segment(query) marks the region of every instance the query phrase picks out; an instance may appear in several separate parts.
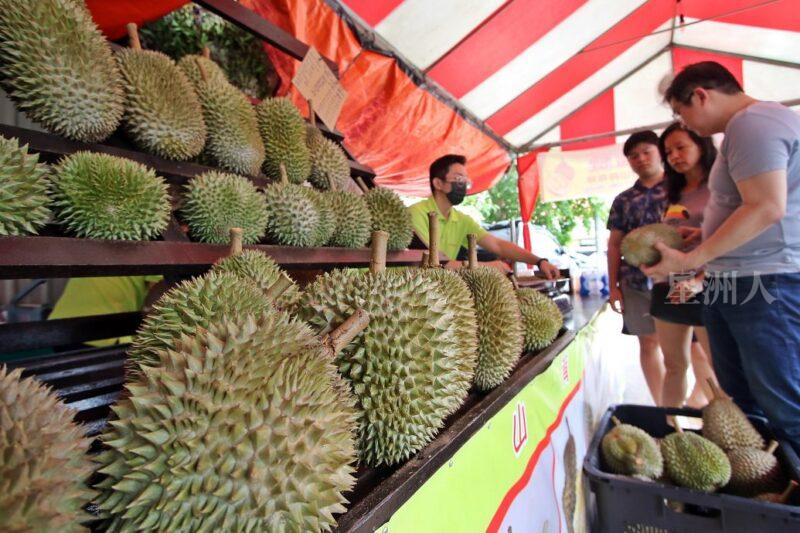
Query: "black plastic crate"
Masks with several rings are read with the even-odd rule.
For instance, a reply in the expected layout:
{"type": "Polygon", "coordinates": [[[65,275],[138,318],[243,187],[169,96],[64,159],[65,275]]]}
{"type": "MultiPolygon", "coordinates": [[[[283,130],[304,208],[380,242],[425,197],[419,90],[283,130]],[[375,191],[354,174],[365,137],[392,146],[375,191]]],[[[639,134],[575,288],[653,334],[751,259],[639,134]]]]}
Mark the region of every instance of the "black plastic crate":
{"type": "MultiPolygon", "coordinates": [[[[709,493],[652,482],[647,482],[605,472],[600,449],[601,439],[613,425],[612,416],[616,416],[621,422],[640,427],[656,438],[662,438],[675,430],[667,424],[666,415],[701,417],[700,411],[692,409],[662,408],[634,405],[611,406],[603,417],[587,451],[583,467],[596,501],[596,517],[593,530],[605,533],[666,533],[689,532],[779,532],[800,531],[800,496],[796,490],[787,504],[769,503],[723,493],[709,493]]],[[[800,459],[788,443],[780,442],[775,454],[791,479],[800,480],[800,459]]],[[[767,441],[775,439],[765,419],[749,417],[754,426],[760,431],[767,441]]]]}

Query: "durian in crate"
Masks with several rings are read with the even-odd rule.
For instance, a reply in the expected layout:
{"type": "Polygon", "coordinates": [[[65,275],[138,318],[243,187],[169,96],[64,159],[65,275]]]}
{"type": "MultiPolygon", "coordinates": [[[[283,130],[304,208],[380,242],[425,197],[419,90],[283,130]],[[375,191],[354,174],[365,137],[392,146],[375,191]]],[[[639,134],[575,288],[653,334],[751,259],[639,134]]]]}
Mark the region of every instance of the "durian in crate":
{"type": "Polygon", "coordinates": [[[713,442],[696,433],[683,431],[677,420],[673,418],[676,431],[668,435],[661,440],[660,446],[668,479],[676,485],[706,492],[713,492],[725,486],[731,478],[731,464],[724,451],[713,442]]]}
{"type": "Polygon", "coordinates": [[[761,435],[749,421],[746,415],[720,387],[710,378],[708,384],[712,391],[713,397],[709,404],[704,407],[702,412],[703,424],[702,432],[703,436],[710,440],[726,451],[744,447],[749,448],[764,449],[765,441],[761,435]]]}
{"type": "Polygon", "coordinates": [[[621,423],[617,418],[613,417],[614,426],[609,432],[605,434],[601,442],[601,450],[605,463],[613,473],[636,477],[641,479],[654,480],[660,478],[663,472],[663,458],[658,443],[647,432],[633,425],[621,423]]]}

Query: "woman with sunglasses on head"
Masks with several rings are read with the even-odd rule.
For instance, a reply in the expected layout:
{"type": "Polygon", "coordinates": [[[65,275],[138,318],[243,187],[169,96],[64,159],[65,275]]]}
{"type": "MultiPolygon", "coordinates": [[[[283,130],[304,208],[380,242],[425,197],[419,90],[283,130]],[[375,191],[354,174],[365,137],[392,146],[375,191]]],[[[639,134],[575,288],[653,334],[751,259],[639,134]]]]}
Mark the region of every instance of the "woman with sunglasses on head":
{"type": "MultiPolygon", "coordinates": [[[[685,403],[692,407],[703,407],[710,396],[707,383],[708,378],[716,381],[712,366],[708,337],[702,321],[702,296],[698,294],[702,286],[702,272],[677,273],[676,279],[660,280],[654,284],[652,291],[651,315],[654,319],[657,336],[663,353],[666,370],[662,394],[662,405],[680,407],[685,403]],[[696,379],[694,390],[687,401],[687,372],[690,362],[696,379]],[[675,284],[695,286],[688,294],[676,291],[675,284]]],[[[707,180],[717,152],[711,138],[701,138],[676,121],[664,131],[659,140],[659,148],[664,164],[668,203],[663,219],[665,223],[678,227],[683,235],[698,234],[703,220],[703,211],[710,196],[707,180]]],[[[687,240],[686,251],[698,245],[687,240]]]]}

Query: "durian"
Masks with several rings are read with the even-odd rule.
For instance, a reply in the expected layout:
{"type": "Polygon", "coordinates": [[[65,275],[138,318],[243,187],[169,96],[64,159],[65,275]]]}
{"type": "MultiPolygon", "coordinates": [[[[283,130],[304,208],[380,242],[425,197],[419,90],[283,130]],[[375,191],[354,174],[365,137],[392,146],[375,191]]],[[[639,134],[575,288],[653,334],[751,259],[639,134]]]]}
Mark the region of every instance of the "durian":
{"type": "Polygon", "coordinates": [[[730,480],[726,488],[733,493],[745,496],[752,496],[762,493],[779,491],[785,486],[786,480],[780,465],[774,453],[778,443],[773,441],[766,451],[754,448],[735,448],[727,453],[732,472],[730,480]]]}
{"type": "Polygon", "coordinates": [[[661,442],[661,450],[664,460],[665,469],[669,479],[677,485],[702,491],[713,492],[727,484],[731,475],[731,465],[724,451],[711,441],[695,433],[685,432],[676,424],[676,432],[667,435],[661,442]]]}
{"type": "Polygon", "coordinates": [[[314,246],[324,246],[329,243],[337,224],[336,216],[328,196],[305,186],[304,189],[311,198],[317,211],[318,221],[316,228],[314,242],[314,246]]]}
{"type": "Polygon", "coordinates": [[[208,329],[213,323],[223,319],[235,322],[247,315],[258,315],[274,310],[269,299],[265,296],[264,292],[251,282],[232,273],[213,271],[206,275],[192,280],[185,281],[165,293],[154,306],[135,336],[128,357],[129,368],[134,374],[138,373],[141,367],[158,365],[159,359],[159,352],[168,349],[173,349],[176,342],[182,334],[193,335],[198,327],[208,329]]]}
{"type": "Polygon", "coordinates": [[[614,426],[603,438],[601,442],[601,450],[605,463],[613,473],[630,476],[640,476],[646,479],[653,480],[659,478],[663,471],[663,459],[659,446],[653,437],[643,430],[630,424],[624,424],[614,417],[614,426]]]}
{"type": "Polygon", "coordinates": [[[219,166],[234,173],[257,176],[264,160],[264,146],[260,136],[254,108],[247,98],[234,86],[214,75],[209,75],[203,65],[209,60],[201,56],[187,55],[178,63],[192,81],[201,104],[207,131],[206,150],[219,166]],[[193,71],[196,67],[204,76],[195,81],[193,71]]]}
{"type": "Polygon", "coordinates": [[[178,66],[186,75],[192,85],[196,87],[200,85],[204,80],[204,75],[206,80],[213,83],[230,83],[225,73],[219,65],[211,59],[202,55],[184,55],[178,62],[178,66]]]}
{"type": "Polygon", "coordinates": [[[648,266],[658,263],[661,259],[661,253],[655,248],[654,243],[661,241],[668,246],[675,249],[680,249],[683,245],[683,239],[675,227],[662,223],[658,223],[642,226],[626,234],[621,243],[621,252],[624,259],[628,264],[637,267],[643,265],[648,266]]]}
{"type": "Polygon", "coordinates": [[[798,485],[797,481],[791,480],[786,488],[780,493],[764,493],[757,495],[754,499],[761,501],[770,503],[785,504],[789,499],[791,495],[797,487],[798,485]]]}
{"type": "Polygon", "coordinates": [[[477,266],[473,268],[463,268],[458,271],[471,291],[476,309],[478,328],[478,360],[475,376],[475,385],[482,390],[489,390],[503,382],[510,374],[522,353],[523,343],[523,330],[521,322],[520,308],[511,283],[503,274],[494,268],[483,266],[477,266]]]}
{"type": "Polygon", "coordinates": [[[120,76],[108,43],[95,24],[89,11],[81,0],[0,0],[0,82],[21,112],[50,131],[71,139],[86,142],[99,142],[108,137],[117,127],[122,116],[124,98],[120,76]]]}
{"type": "Polygon", "coordinates": [[[299,111],[288,98],[267,98],[256,106],[258,125],[266,150],[263,168],[264,174],[275,180],[281,179],[280,164],[284,164],[289,182],[295,184],[301,184],[308,178],[311,171],[311,161],[310,154],[306,141],[306,127],[305,122],[299,111]]]}
{"type": "Polygon", "coordinates": [[[181,211],[183,219],[188,223],[190,235],[200,242],[219,244],[228,243],[231,228],[238,227],[243,230],[243,243],[248,244],[255,244],[265,236],[268,218],[266,199],[246,177],[213,171],[209,171],[190,180],[186,187],[184,202],[181,211]]]}
{"type": "Polygon", "coordinates": [[[199,154],[205,145],[206,131],[200,103],[188,78],[172,59],[160,52],[139,49],[134,25],[130,30],[135,48],[121,49],[116,55],[117,60],[124,83],[126,98],[124,121],[127,133],[141,149],[168,159],[179,160],[191,159],[199,154]]]}
{"type": "Polygon", "coordinates": [[[744,413],[719,387],[713,380],[709,379],[708,383],[713,393],[713,399],[703,408],[702,415],[703,422],[702,435],[710,440],[726,451],[741,447],[763,449],[765,445],[764,439],[749,421],[744,413]]]}
{"type": "Polygon", "coordinates": [[[87,453],[90,441],[83,437],[83,430],[73,422],[74,412],[65,406],[50,389],[31,377],[21,379],[21,368],[9,372],[5,366],[0,366],[0,466],[0,522],[3,531],[13,532],[32,531],[81,531],[80,522],[91,518],[81,510],[91,496],[85,483],[93,471],[87,453]]]}
{"type": "Polygon", "coordinates": [[[558,307],[550,298],[536,290],[528,288],[522,288],[517,291],[524,331],[524,350],[529,351],[541,350],[551,344],[558,334],[563,324],[563,317],[558,307]]]}
{"type": "Polygon", "coordinates": [[[167,227],[171,211],[171,206],[166,183],[151,169],[131,160],[100,153],[77,152],[62,160],[55,168],[52,180],[53,207],[57,221],[65,225],[68,230],[80,237],[121,240],[146,240],[156,237],[167,227]]]}
{"type": "Polygon", "coordinates": [[[346,191],[331,191],[326,193],[335,218],[336,224],[330,240],[331,246],[335,246],[351,248],[360,248],[365,246],[369,240],[372,224],[370,211],[362,196],[346,191]]]}
{"type": "Polygon", "coordinates": [[[305,187],[287,182],[270,184],[264,190],[268,215],[267,235],[269,240],[274,243],[287,246],[314,247],[319,237],[318,228],[320,220],[316,205],[309,192],[305,187]]]}
{"type": "Polygon", "coordinates": [[[311,168],[309,182],[315,187],[322,190],[342,190],[350,180],[350,167],[348,159],[341,147],[333,141],[324,137],[316,127],[308,125],[307,143],[310,152],[311,168]]]}
{"type": "Polygon", "coordinates": [[[158,366],[144,369],[141,378],[126,386],[130,395],[113,406],[114,416],[103,439],[109,449],[96,459],[103,465],[99,472],[109,476],[98,485],[100,493],[96,500],[102,517],[108,518],[108,531],[158,530],[169,531],[326,531],[335,526],[334,514],[345,512],[343,493],[353,488],[355,404],[332,364],[333,356],[305,325],[279,311],[233,320],[220,313],[208,330],[201,328],[181,336],[172,349],[156,351],[158,366]]]}
{"type": "Polygon", "coordinates": [[[288,311],[293,310],[301,298],[301,292],[297,286],[268,255],[258,250],[245,250],[238,254],[229,256],[219,261],[212,267],[211,271],[232,274],[257,286],[269,300],[275,303],[276,307],[288,311]]]}
{"type": "Polygon", "coordinates": [[[469,382],[464,376],[459,345],[452,328],[456,315],[435,282],[408,269],[377,271],[367,273],[354,270],[336,270],[318,277],[307,289],[302,300],[298,316],[323,333],[336,327],[358,308],[363,308],[371,318],[368,328],[340,353],[336,360],[340,372],[349,382],[357,398],[359,411],[359,453],[363,462],[372,466],[395,464],[410,457],[431,441],[453,407],[454,396],[464,396],[469,382]]]}
{"type": "Polygon", "coordinates": [[[17,139],[0,137],[0,236],[15,236],[35,233],[50,220],[51,213],[49,207],[50,200],[47,195],[48,189],[48,166],[38,163],[38,154],[29,154],[26,146],[19,146],[17,139]]]}
{"type": "Polygon", "coordinates": [[[397,194],[388,189],[376,187],[365,193],[364,198],[371,214],[373,231],[384,231],[389,233],[388,250],[401,250],[408,247],[413,237],[410,214],[397,194]]]}

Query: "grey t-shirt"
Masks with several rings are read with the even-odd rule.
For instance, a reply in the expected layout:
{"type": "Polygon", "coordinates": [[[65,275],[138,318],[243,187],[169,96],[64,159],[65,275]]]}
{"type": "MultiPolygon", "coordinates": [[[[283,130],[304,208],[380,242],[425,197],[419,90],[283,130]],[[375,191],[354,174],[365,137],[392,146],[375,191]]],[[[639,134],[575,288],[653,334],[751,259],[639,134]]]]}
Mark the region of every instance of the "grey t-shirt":
{"type": "Polygon", "coordinates": [[[703,238],[706,239],[715,232],[742,202],[735,183],[761,173],[777,170],[787,170],[787,210],[783,218],[747,243],[710,262],[706,267],[709,272],[736,272],[740,275],[745,275],[800,272],[800,153],[800,115],[780,104],[771,102],[757,102],[738,112],[728,123],[723,141],[709,178],[710,199],[704,212],[703,238]]]}

